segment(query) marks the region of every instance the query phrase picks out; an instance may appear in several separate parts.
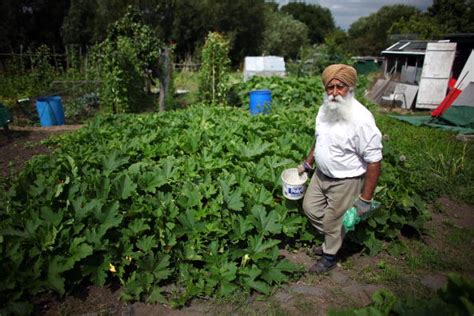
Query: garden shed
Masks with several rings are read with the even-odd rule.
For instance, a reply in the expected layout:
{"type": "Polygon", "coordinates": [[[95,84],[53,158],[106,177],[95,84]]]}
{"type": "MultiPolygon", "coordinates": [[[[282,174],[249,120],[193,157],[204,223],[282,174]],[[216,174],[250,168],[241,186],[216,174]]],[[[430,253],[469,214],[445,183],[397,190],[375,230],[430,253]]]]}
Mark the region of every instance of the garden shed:
{"type": "Polygon", "coordinates": [[[247,56],[245,58],[243,74],[244,72],[244,81],[249,80],[253,76],[286,76],[285,62],[283,57],[275,56],[247,56]]]}
{"type": "Polygon", "coordinates": [[[401,40],[392,45],[383,51],[381,52],[385,57],[383,65],[384,75],[389,76],[402,82],[412,84],[419,82],[423,66],[424,58],[428,42],[429,41],[423,41],[401,40]]]}
{"type": "Polygon", "coordinates": [[[413,40],[407,39],[399,40],[381,52],[384,57],[382,69],[383,74],[366,95],[375,103],[408,109],[423,109],[434,110],[441,104],[449,91],[450,84],[459,83],[464,68],[474,46],[474,34],[469,33],[465,34],[446,34],[440,41],[426,40],[413,40]]]}
{"type": "Polygon", "coordinates": [[[456,41],[448,39],[437,41],[401,40],[381,52],[385,59],[382,67],[383,75],[376,83],[368,94],[369,98],[376,103],[409,109],[435,109],[446,96],[449,81],[457,79],[462,68],[456,65],[464,65],[467,58],[463,57],[460,61],[459,47],[456,41]]]}
{"type": "Polygon", "coordinates": [[[381,52],[384,57],[381,69],[383,72],[383,77],[379,78],[367,95],[373,102],[380,104],[388,104],[394,106],[405,108],[411,108],[418,91],[418,84],[420,80],[428,41],[400,40],[381,52]]]}

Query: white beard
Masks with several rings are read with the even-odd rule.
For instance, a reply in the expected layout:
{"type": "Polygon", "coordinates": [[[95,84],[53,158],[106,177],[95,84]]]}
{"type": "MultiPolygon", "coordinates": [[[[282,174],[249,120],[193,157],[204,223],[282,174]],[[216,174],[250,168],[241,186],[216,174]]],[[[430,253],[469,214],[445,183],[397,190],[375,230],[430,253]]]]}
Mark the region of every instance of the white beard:
{"type": "Polygon", "coordinates": [[[350,91],[345,97],[339,96],[335,97],[331,95],[329,96],[325,94],[324,101],[320,108],[319,112],[320,120],[324,122],[332,123],[341,122],[351,122],[353,119],[353,95],[350,91]]]}

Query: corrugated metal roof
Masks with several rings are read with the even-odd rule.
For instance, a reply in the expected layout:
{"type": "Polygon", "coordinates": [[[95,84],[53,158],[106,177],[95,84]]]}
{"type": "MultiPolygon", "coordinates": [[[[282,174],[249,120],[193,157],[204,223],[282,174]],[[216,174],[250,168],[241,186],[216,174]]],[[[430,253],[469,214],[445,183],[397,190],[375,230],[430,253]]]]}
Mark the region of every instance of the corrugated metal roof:
{"type": "Polygon", "coordinates": [[[383,51],[382,50],[382,54],[401,54],[420,55],[424,55],[426,50],[427,44],[430,41],[405,40],[401,40],[392,45],[383,51]]]}

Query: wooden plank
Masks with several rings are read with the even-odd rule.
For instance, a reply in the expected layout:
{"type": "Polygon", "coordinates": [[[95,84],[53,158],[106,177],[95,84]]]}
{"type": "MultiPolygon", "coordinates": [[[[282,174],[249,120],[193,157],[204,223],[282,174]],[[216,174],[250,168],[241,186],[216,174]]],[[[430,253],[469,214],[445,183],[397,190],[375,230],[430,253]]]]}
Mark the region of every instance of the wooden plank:
{"type": "Polygon", "coordinates": [[[451,71],[456,51],[456,43],[442,42],[444,43],[428,43],[422,72],[419,86],[419,90],[415,108],[422,109],[435,109],[441,102],[445,98],[448,86],[448,82],[451,75],[451,71]]]}

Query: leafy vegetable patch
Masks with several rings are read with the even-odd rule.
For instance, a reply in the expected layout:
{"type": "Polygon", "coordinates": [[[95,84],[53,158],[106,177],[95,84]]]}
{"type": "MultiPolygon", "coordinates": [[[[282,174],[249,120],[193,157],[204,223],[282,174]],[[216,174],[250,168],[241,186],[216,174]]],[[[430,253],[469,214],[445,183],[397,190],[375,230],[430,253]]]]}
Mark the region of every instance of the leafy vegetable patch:
{"type": "Polygon", "coordinates": [[[1,208],[1,269],[8,272],[1,281],[2,305],[10,304],[47,290],[63,294],[87,279],[100,286],[113,278],[118,279],[123,287],[122,296],[125,300],[144,300],[150,303],[167,301],[178,307],[194,296],[228,296],[237,289],[254,290],[269,294],[271,285],[287,281],[289,275],[300,269],[279,256],[278,247],[284,240],[312,238],[305,230],[306,220],[300,213],[297,204],[286,204],[281,193],[280,174],[283,169],[295,164],[310,142],[312,133],[311,114],[306,121],[296,112],[253,117],[244,111],[219,107],[194,106],[187,110],[149,116],[126,115],[101,117],[79,132],[64,139],[59,149],[52,156],[43,156],[31,161],[17,181],[6,194],[4,204],[1,208]]]}

